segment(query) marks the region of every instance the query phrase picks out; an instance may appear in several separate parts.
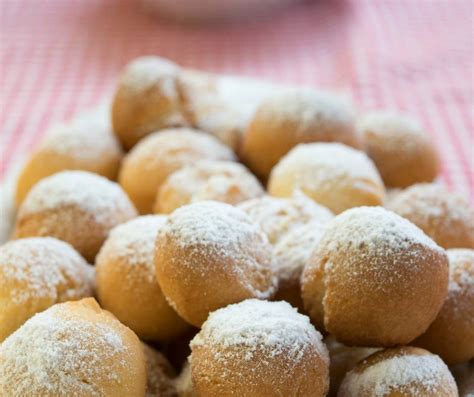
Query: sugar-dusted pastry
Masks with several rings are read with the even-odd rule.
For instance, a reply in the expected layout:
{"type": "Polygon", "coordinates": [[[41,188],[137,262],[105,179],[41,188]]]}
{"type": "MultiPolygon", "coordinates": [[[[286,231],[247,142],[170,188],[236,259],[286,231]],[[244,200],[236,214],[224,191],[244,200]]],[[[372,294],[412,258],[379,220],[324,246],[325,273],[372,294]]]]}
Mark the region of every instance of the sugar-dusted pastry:
{"type": "Polygon", "coordinates": [[[98,175],[82,171],[64,171],[43,179],[33,187],[19,209],[14,233],[16,238],[39,236],[52,236],[69,243],[90,262],[93,262],[96,255],[111,229],[115,226],[136,216],[136,210],[126,194],[118,184],[98,175]]]}
{"type": "Polygon", "coordinates": [[[367,114],[358,121],[357,129],[363,143],[365,151],[374,162],[378,169],[385,184],[390,187],[406,187],[416,183],[433,181],[439,173],[440,167],[440,159],[432,139],[423,130],[420,124],[410,117],[392,112],[380,111],[367,114]]]}
{"type": "Polygon", "coordinates": [[[275,292],[276,280],[273,274],[271,248],[267,238],[258,226],[243,211],[228,204],[212,201],[204,201],[181,207],[173,212],[159,231],[156,241],[155,261],[157,278],[164,295],[183,319],[198,327],[204,322],[211,311],[250,298],[270,298],[275,292]]]}
{"type": "Polygon", "coordinates": [[[175,172],[169,176],[161,186],[157,195],[154,207],[154,212],[167,214],[184,205],[199,201],[212,200],[225,202],[229,204],[235,205],[243,201],[258,197],[264,195],[264,190],[260,183],[252,173],[245,167],[239,163],[227,161],[201,161],[195,164],[185,167],[175,172]]]}
{"type": "Polygon", "coordinates": [[[305,307],[318,329],[325,329],[341,342],[350,346],[377,347],[386,347],[409,343],[424,332],[436,317],[447,295],[449,271],[446,253],[417,227],[394,213],[380,207],[360,207],[345,211],[327,223],[324,233],[303,272],[302,281],[302,295],[305,307]]]}
{"type": "Polygon", "coordinates": [[[321,334],[311,325],[307,316],[300,314],[286,302],[272,302],[250,299],[237,304],[230,305],[211,313],[201,330],[191,342],[191,364],[192,382],[198,396],[218,397],[233,396],[260,397],[264,396],[311,397],[325,396],[329,386],[329,359],[327,349],[322,340],[321,334]]]}
{"type": "Polygon", "coordinates": [[[141,343],[135,334],[108,312],[101,309],[94,299],[88,298],[80,301],[57,304],[31,318],[0,345],[0,388],[3,397],[35,396],[144,396],[147,381],[145,357],[141,343]]]}
{"type": "Polygon", "coordinates": [[[474,248],[474,209],[464,197],[450,191],[442,185],[425,183],[414,185],[402,191],[387,203],[387,207],[415,224],[440,245],[445,248],[474,248]]]}
{"type": "Polygon", "coordinates": [[[119,176],[119,181],[141,214],[152,213],[154,204],[158,191],[169,175],[186,166],[191,166],[202,160],[235,160],[235,155],[228,147],[213,137],[200,131],[186,128],[178,128],[165,130],[151,134],[144,139],[129,152],[125,158],[119,176]]]}
{"type": "Polygon", "coordinates": [[[268,237],[270,243],[274,245],[294,228],[308,223],[313,221],[321,223],[324,223],[333,218],[332,212],[324,206],[318,204],[300,192],[296,192],[293,196],[284,198],[273,197],[268,195],[243,202],[237,206],[248,214],[250,218],[259,224],[261,228],[268,237]]]}
{"type": "Polygon", "coordinates": [[[99,174],[112,180],[116,179],[123,154],[122,150],[105,117],[99,112],[95,113],[91,112],[80,116],[68,122],[56,125],[49,130],[40,145],[31,155],[22,169],[18,179],[16,193],[16,205],[20,205],[32,187],[40,180],[55,173],[66,170],[82,170],[99,174]]]}
{"type": "Polygon", "coordinates": [[[265,180],[272,169],[285,154],[297,144],[322,141],[328,142],[337,141],[351,146],[360,147],[359,140],[355,132],[354,111],[348,102],[334,94],[296,88],[282,91],[264,100],[257,109],[245,133],[241,153],[245,163],[261,178],[265,180]]]}
{"type": "Polygon", "coordinates": [[[458,390],[453,377],[445,363],[437,356],[423,349],[412,347],[398,347],[377,352],[362,361],[352,370],[346,374],[338,393],[338,397],[361,397],[384,396],[390,397],[407,396],[426,396],[449,397],[458,397],[458,390]]]}
{"type": "Polygon", "coordinates": [[[93,269],[69,244],[54,238],[37,237],[10,241],[0,247],[0,342],[19,327],[29,318],[35,314],[44,310],[56,303],[92,296],[93,292],[93,269]]]}
{"type": "Polygon", "coordinates": [[[448,365],[470,361],[474,358],[474,249],[451,249],[447,251],[450,269],[450,280],[447,298],[437,317],[425,333],[415,340],[413,344],[425,348],[433,353],[438,354],[448,365]]]}
{"type": "Polygon", "coordinates": [[[352,207],[381,205],[384,198],[384,186],[375,166],[365,153],[339,143],[312,143],[298,145],[285,155],[273,169],[270,175],[268,186],[269,193],[274,196],[281,197],[291,197],[296,190],[300,190],[319,204],[326,206],[336,214],[352,207]]]}
{"type": "Polygon", "coordinates": [[[112,120],[114,132],[126,150],[131,149],[138,141],[151,132],[165,128],[190,125],[183,107],[179,84],[180,67],[169,60],[154,56],[145,56],[134,59],[126,66],[119,80],[113,100],[112,111],[112,120]]]}
{"type": "Polygon", "coordinates": [[[149,215],[135,218],[114,228],[102,247],[96,259],[96,275],[97,295],[99,302],[103,308],[111,312],[124,324],[131,328],[141,339],[148,340],[168,341],[175,338],[181,334],[189,327],[168,304],[156,280],[154,262],[155,242],[158,231],[162,228],[166,220],[165,216],[149,215]]]}

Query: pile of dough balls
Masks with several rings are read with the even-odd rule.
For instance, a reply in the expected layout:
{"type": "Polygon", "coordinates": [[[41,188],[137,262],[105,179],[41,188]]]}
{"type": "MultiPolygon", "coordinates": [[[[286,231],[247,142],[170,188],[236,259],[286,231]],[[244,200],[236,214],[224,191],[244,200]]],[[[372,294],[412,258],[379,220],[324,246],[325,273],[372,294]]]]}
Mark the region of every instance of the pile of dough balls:
{"type": "Polygon", "coordinates": [[[218,77],[198,71],[185,69],[163,58],[143,57],[131,62],[119,78],[110,115],[89,113],[53,128],[26,162],[17,182],[16,201],[18,209],[11,239],[0,246],[0,396],[260,397],[473,396],[474,367],[474,210],[470,202],[435,181],[442,164],[433,143],[419,123],[400,113],[378,111],[358,117],[351,103],[334,94],[299,88],[277,90],[271,97],[263,98],[249,119],[220,98],[218,77]]]}

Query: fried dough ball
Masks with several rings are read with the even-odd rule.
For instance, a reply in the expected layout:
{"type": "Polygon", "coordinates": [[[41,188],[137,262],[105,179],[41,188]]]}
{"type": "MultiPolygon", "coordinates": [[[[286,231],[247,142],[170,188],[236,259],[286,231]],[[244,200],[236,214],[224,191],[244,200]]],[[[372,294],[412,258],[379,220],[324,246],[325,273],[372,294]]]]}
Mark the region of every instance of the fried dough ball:
{"type": "Polygon", "coordinates": [[[350,347],[337,342],[333,336],[329,335],[324,340],[329,352],[330,362],[330,389],[328,396],[333,397],[337,396],[338,390],[343,379],[347,372],[354,368],[358,362],[379,350],[378,348],[356,347],[350,347]]]}
{"type": "Polygon", "coordinates": [[[101,309],[94,299],[88,298],[80,301],[57,304],[31,318],[0,345],[0,388],[3,397],[32,396],[144,396],[146,385],[146,370],[143,349],[139,340],[133,332],[122,324],[111,314],[101,309]]]}
{"type": "Polygon", "coordinates": [[[145,397],[178,397],[176,389],[173,380],[176,374],[174,370],[164,355],[149,346],[145,344],[142,344],[146,361],[147,377],[147,385],[145,397]]]}
{"type": "Polygon", "coordinates": [[[165,128],[190,125],[182,105],[179,83],[179,76],[180,70],[179,66],[165,59],[154,56],[145,56],[133,60],[125,68],[120,78],[115,94],[112,107],[112,122],[115,133],[125,149],[129,150],[140,140],[149,133],[165,128]]]}
{"type": "Polygon", "coordinates": [[[136,210],[125,193],[118,184],[110,181],[103,177],[85,171],[64,171],[43,179],[32,188],[19,210],[14,233],[16,238],[39,236],[51,236],[67,242],[71,245],[90,262],[93,262],[96,255],[111,229],[115,226],[136,216],[136,210]]]}
{"type": "Polygon", "coordinates": [[[284,198],[279,198],[268,196],[264,196],[243,202],[237,206],[248,214],[252,220],[258,223],[263,231],[268,237],[270,243],[274,245],[289,232],[294,228],[313,221],[324,223],[333,218],[332,212],[326,208],[316,203],[303,194],[296,192],[292,197],[284,198]]]}
{"type": "Polygon", "coordinates": [[[53,238],[27,238],[8,242],[0,247],[0,342],[19,327],[29,318],[35,314],[44,310],[56,303],[84,298],[93,294],[93,268],[68,244],[53,238]]]}
{"type": "Polygon", "coordinates": [[[275,273],[278,278],[278,289],[274,299],[287,301],[302,312],[305,310],[301,296],[301,285],[300,280],[304,268],[309,261],[313,252],[322,236],[325,227],[323,222],[317,221],[312,222],[296,227],[281,238],[274,248],[274,264],[275,273]]]}
{"type": "Polygon", "coordinates": [[[142,339],[165,341],[170,340],[180,335],[189,327],[168,304],[156,280],[154,260],[155,244],[157,233],[166,221],[166,216],[148,216],[139,217],[115,227],[102,247],[96,259],[96,279],[98,300],[103,308],[113,313],[121,322],[129,327],[142,339]]]}
{"type": "Polygon", "coordinates": [[[275,290],[275,278],[272,271],[272,258],[271,247],[266,237],[260,229],[243,211],[228,204],[212,201],[205,201],[181,207],[173,212],[157,234],[155,258],[157,279],[165,296],[178,313],[188,322],[199,327],[206,319],[210,312],[224,306],[250,298],[270,298],[275,290]]]}
{"type": "Polygon", "coordinates": [[[302,295],[305,307],[318,329],[324,328],[342,343],[352,346],[385,347],[409,343],[425,331],[438,314],[447,295],[448,283],[448,261],[445,252],[412,223],[381,207],[360,207],[348,210],[328,222],[324,233],[303,273],[302,280],[302,295]]]}
{"type": "Polygon", "coordinates": [[[185,167],[175,172],[168,177],[159,189],[154,208],[154,213],[163,213],[167,214],[184,205],[199,201],[210,200],[220,201],[234,205],[246,200],[258,197],[264,194],[263,188],[254,175],[242,165],[238,163],[226,161],[202,161],[194,165],[185,167]]]}
{"type": "Polygon", "coordinates": [[[447,364],[456,364],[474,359],[474,250],[466,249],[452,249],[447,251],[450,268],[450,279],[448,295],[440,312],[427,331],[413,342],[416,345],[427,349],[433,353],[438,354],[447,364]]]}
{"type": "Polygon", "coordinates": [[[168,176],[183,167],[192,165],[201,160],[235,160],[234,153],[226,146],[211,136],[193,129],[178,128],[154,133],[143,139],[125,158],[119,176],[119,181],[141,214],[152,213],[153,205],[158,191],[168,176]]]}
{"type": "Polygon", "coordinates": [[[320,141],[338,141],[354,147],[361,147],[354,126],[354,113],[350,105],[334,94],[325,93],[304,89],[290,89],[274,95],[263,101],[256,111],[245,133],[241,153],[243,160],[255,174],[264,180],[269,176],[271,170],[288,151],[298,144],[320,141]]]}
{"type": "Polygon", "coordinates": [[[273,169],[269,179],[268,190],[271,195],[279,197],[287,197],[292,196],[295,190],[300,190],[318,203],[327,207],[336,214],[352,207],[367,205],[377,206],[383,204],[384,194],[384,186],[372,161],[362,152],[338,143],[314,143],[310,144],[300,144],[287,153],[273,169]]]}
{"type": "Polygon", "coordinates": [[[410,187],[395,196],[387,205],[388,208],[414,223],[441,246],[445,248],[474,248],[474,208],[461,196],[455,193],[450,192],[443,186],[436,184],[419,184],[410,187]]]}
{"type": "Polygon", "coordinates": [[[380,111],[371,113],[362,118],[357,124],[357,129],[364,144],[364,149],[377,167],[385,184],[390,187],[406,187],[416,183],[433,181],[439,173],[440,161],[437,151],[430,137],[426,135],[419,123],[415,120],[400,114],[380,111]]]}
{"type": "Polygon", "coordinates": [[[354,397],[385,396],[389,397],[410,396],[458,397],[458,390],[453,377],[445,363],[437,356],[423,349],[412,347],[401,347],[385,350],[375,353],[359,363],[353,370],[346,374],[338,393],[338,397],[354,397]]]}
{"type": "Polygon", "coordinates": [[[311,396],[325,396],[329,386],[329,356],[320,334],[310,323],[308,317],[300,314],[286,302],[272,302],[250,299],[237,304],[230,305],[211,313],[201,330],[191,342],[191,361],[192,381],[197,394],[210,397],[241,396],[251,397],[274,396],[300,397],[311,396]]]}
{"type": "Polygon", "coordinates": [[[245,128],[248,123],[246,119],[221,98],[221,94],[219,91],[219,84],[216,76],[190,69],[183,69],[179,77],[183,104],[185,107],[185,112],[193,126],[198,129],[209,133],[224,143],[235,151],[239,150],[245,128]]]}
{"type": "Polygon", "coordinates": [[[54,126],[47,134],[38,148],[33,152],[24,166],[18,178],[15,201],[17,206],[21,204],[29,191],[39,180],[58,172],[66,170],[82,170],[99,174],[112,180],[116,179],[123,154],[119,144],[112,132],[109,124],[101,114],[90,113],[77,118],[69,122],[54,126]]]}

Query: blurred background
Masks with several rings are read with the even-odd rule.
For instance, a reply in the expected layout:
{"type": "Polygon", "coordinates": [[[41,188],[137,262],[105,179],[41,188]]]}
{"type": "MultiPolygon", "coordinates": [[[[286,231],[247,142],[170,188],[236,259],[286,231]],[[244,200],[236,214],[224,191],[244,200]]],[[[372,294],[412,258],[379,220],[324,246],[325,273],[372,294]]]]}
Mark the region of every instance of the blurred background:
{"type": "Polygon", "coordinates": [[[272,81],[347,91],[361,110],[388,108],[405,111],[420,119],[439,147],[444,163],[442,179],[463,195],[473,197],[474,171],[474,98],[473,1],[466,0],[173,0],[1,0],[0,33],[0,180],[20,157],[37,143],[50,123],[70,117],[76,112],[107,100],[112,93],[117,74],[128,61],[140,55],[154,54],[169,58],[179,64],[218,73],[244,75],[272,81]]]}

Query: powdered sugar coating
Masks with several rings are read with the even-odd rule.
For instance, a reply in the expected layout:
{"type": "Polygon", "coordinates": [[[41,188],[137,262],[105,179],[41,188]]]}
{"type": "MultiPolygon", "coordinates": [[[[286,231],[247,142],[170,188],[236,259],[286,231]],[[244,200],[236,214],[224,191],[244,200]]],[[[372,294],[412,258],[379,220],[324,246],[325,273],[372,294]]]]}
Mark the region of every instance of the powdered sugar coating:
{"type": "Polygon", "coordinates": [[[155,280],[154,269],[154,253],[156,236],[159,229],[165,224],[167,217],[159,215],[145,215],[133,219],[117,226],[111,232],[107,240],[102,249],[102,255],[106,255],[109,253],[115,257],[124,259],[129,266],[142,266],[146,267],[150,282],[155,280]]]}
{"type": "MultiPolygon", "coordinates": [[[[468,249],[451,249],[446,251],[450,265],[450,281],[448,294],[459,292],[464,288],[470,292],[470,294],[474,296],[474,250],[468,249]]],[[[474,318],[470,319],[474,322],[474,318]]]]}
{"type": "Polygon", "coordinates": [[[326,206],[334,212],[339,213],[349,208],[364,205],[380,205],[384,197],[384,186],[380,176],[372,160],[363,152],[339,143],[310,143],[298,145],[285,155],[272,170],[268,185],[268,191],[273,195],[281,197],[291,196],[295,190],[300,190],[317,202],[326,206]]]}
{"type": "Polygon", "coordinates": [[[422,229],[427,234],[445,248],[474,248],[474,208],[461,196],[455,193],[448,191],[444,186],[433,183],[422,183],[410,187],[396,195],[387,205],[389,209],[408,219],[422,229]]]}
{"type": "Polygon", "coordinates": [[[293,228],[307,223],[312,221],[324,223],[333,218],[332,212],[328,209],[316,203],[300,192],[296,192],[291,198],[279,198],[266,196],[246,201],[240,204],[239,208],[246,212],[253,220],[259,224],[262,229],[267,235],[271,243],[274,244],[293,228]]]}
{"type": "Polygon", "coordinates": [[[304,186],[312,189],[316,189],[329,181],[339,178],[349,178],[354,179],[354,184],[359,180],[371,180],[383,185],[377,170],[372,162],[364,152],[360,151],[339,143],[311,143],[309,144],[301,144],[292,149],[290,153],[281,160],[271,173],[276,175],[284,169],[287,172],[294,172],[295,176],[295,187],[300,188],[304,186]]]}
{"type": "Polygon", "coordinates": [[[377,353],[362,362],[354,369],[347,374],[341,386],[338,396],[366,396],[382,397],[398,392],[404,395],[417,396],[431,395],[448,396],[457,396],[456,386],[447,366],[439,357],[421,349],[401,348],[398,353],[394,350],[388,350],[377,353]]]}
{"type": "Polygon", "coordinates": [[[119,185],[101,176],[83,171],[63,171],[46,178],[37,183],[28,194],[19,211],[19,218],[45,211],[72,206],[92,215],[97,223],[107,225],[120,214],[126,214],[130,218],[136,215],[136,211],[129,199],[119,185]]]}
{"type": "Polygon", "coordinates": [[[107,112],[88,112],[68,122],[56,125],[49,130],[40,146],[40,150],[54,151],[55,153],[83,161],[94,161],[102,156],[113,156],[119,158],[122,153],[118,142],[113,134],[110,122],[106,116],[107,112]]]}
{"type": "Polygon", "coordinates": [[[201,161],[194,165],[182,168],[169,176],[159,191],[155,208],[156,212],[170,213],[179,206],[200,201],[209,200],[223,201],[234,205],[242,201],[263,195],[264,191],[258,180],[242,164],[226,161],[201,161]]]}
{"type": "MultiPolygon", "coordinates": [[[[386,254],[388,249],[394,252],[416,245],[420,245],[439,252],[443,252],[442,248],[440,247],[420,229],[409,221],[396,214],[381,207],[358,207],[346,211],[335,218],[328,226],[332,234],[337,233],[337,239],[332,242],[328,242],[328,249],[336,249],[339,244],[351,244],[356,247],[362,244],[366,244],[370,252],[380,252],[386,254]]],[[[325,241],[329,240],[326,235],[325,241]]]]}
{"type": "MultiPolygon", "coordinates": [[[[264,299],[270,297],[274,292],[276,280],[270,283],[262,283],[268,287],[263,290],[256,289],[252,282],[252,278],[244,275],[249,274],[261,274],[263,279],[263,273],[267,273],[270,263],[259,263],[259,258],[267,258],[271,256],[267,238],[256,224],[242,211],[230,205],[214,201],[204,201],[181,207],[173,213],[158,233],[158,241],[171,239],[186,252],[195,251],[200,255],[207,255],[224,260],[230,260],[233,265],[229,271],[242,275],[241,281],[245,283],[248,290],[256,297],[264,299]]],[[[196,263],[190,260],[180,262],[185,266],[189,266],[195,269],[196,263]]],[[[203,277],[210,269],[203,267],[202,271],[203,277]]],[[[168,295],[168,300],[172,300],[168,295]]]]}
{"type": "Polygon", "coordinates": [[[275,271],[279,278],[280,282],[295,280],[299,280],[304,267],[308,262],[314,250],[322,237],[325,227],[323,223],[315,221],[296,227],[281,238],[275,246],[274,252],[275,260],[274,265],[275,271]]]}
{"type": "Polygon", "coordinates": [[[118,332],[115,324],[122,327],[112,316],[108,321],[90,321],[71,311],[69,307],[62,304],[53,307],[33,317],[0,345],[0,389],[8,396],[51,395],[104,396],[104,384],[108,387],[118,386],[127,391],[128,385],[121,385],[122,381],[118,373],[128,371],[134,372],[137,368],[131,368],[131,357],[133,353],[128,348],[122,334],[118,332]]]}
{"type": "Polygon", "coordinates": [[[191,361],[192,383],[198,395],[259,396],[323,396],[327,393],[329,381],[329,360],[328,353],[319,333],[311,324],[306,316],[300,314],[286,302],[272,302],[249,299],[211,313],[199,332],[191,342],[191,361]]]}
{"type": "Polygon", "coordinates": [[[10,291],[9,299],[16,304],[21,304],[35,297],[47,296],[56,302],[65,301],[91,295],[92,291],[91,281],[93,270],[77,252],[68,244],[54,238],[28,238],[10,241],[0,247],[0,283],[8,282],[26,284],[26,289],[17,288],[10,291]],[[65,285],[70,285],[71,289],[64,289],[65,285]]]}
{"type": "Polygon", "coordinates": [[[208,319],[203,325],[201,330],[190,343],[192,350],[198,346],[205,345],[215,350],[218,359],[226,360],[225,353],[219,358],[219,349],[238,346],[242,351],[242,359],[247,360],[253,359],[255,353],[259,350],[269,351],[271,355],[285,354],[289,360],[299,361],[304,355],[307,345],[313,346],[320,355],[327,357],[328,353],[321,336],[311,324],[308,317],[300,314],[286,302],[272,302],[249,299],[237,304],[230,305],[211,313],[208,319]]]}
{"type": "Polygon", "coordinates": [[[93,294],[93,268],[68,244],[53,238],[27,238],[11,241],[0,247],[0,341],[18,328],[30,317],[56,303],[79,299],[93,294]]]}

